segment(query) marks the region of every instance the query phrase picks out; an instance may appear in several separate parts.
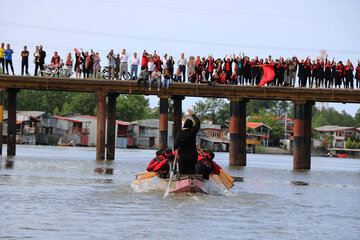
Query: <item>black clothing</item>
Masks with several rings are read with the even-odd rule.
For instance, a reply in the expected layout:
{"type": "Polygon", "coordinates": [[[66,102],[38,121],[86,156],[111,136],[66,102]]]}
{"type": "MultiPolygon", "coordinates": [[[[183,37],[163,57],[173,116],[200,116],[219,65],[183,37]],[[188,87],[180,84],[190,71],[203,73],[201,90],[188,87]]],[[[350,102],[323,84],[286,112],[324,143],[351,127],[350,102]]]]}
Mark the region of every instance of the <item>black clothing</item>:
{"type": "Polygon", "coordinates": [[[208,180],[209,178],[209,176],[212,171],[214,167],[214,163],[212,161],[209,157],[202,157],[197,163],[195,167],[195,174],[202,174],[204,179],[208,180]]]}
{"type": "Polygon", "coordinates": [[[196,135],[200,128],[200,121],[197,116],[195,114],[191,115],[195,122],[195,125],[191,128],[185,128],[176,136],[174,144],[174,148],[179,150],[179,160],[180,172],[182,173],[186,173],[190,174],[194,173],[195,169],[195,166],[197,162],[198,158],[196,147],[196,135]]]}
{"type": "MultiPolygon", "coordinates": [[[[45,64],[45,62],[46,52],[42,50],[39,50],[40,57],[39,58],[39,66],[41,71],[42,69],[43,71],[44,67],[43,65],[45,64]]],[[[35,69],[36,74],[35,75],[37,74],[37,65],[36,67],[36,71],[35,69]]],[[[42,71],[41,72],[41,76],[43,75],[42,72],[42,71]]]]}

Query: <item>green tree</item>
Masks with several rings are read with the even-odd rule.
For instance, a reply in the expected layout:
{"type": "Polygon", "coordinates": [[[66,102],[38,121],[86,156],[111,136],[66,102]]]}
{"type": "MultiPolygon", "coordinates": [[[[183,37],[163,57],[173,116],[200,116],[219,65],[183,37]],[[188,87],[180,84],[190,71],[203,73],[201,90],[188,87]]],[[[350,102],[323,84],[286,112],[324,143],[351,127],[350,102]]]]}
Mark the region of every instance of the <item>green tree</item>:
{"type": "Polygon", "coordinates": [[[118,120],[127,121],[129,122],[137,120],[145,119],[149,117],[150,111],[149,104],[149,100],[144,97],[145,96],[140,95],[126,94],[122,94],[124,95],[120,95],[117,99],[116,110],[116,115],[118,120]]]}
{"type": "Polygon", "coordinates": [[[230,106],[229,102],[223,99],[213,98],[207,98],[204,100],[197,101],[193,107],[195,113],[199,117],[200,121],[209,121],[213,123],[211,124],[225,125],[228,120],[229,122],[230,114],[230,106]]]}

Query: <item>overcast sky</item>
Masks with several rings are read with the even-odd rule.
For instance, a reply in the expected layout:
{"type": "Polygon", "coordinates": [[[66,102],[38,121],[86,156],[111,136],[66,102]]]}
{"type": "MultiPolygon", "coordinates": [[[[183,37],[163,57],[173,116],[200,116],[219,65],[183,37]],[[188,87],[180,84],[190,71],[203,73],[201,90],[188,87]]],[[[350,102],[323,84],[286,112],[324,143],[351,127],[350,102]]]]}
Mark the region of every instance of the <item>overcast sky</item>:
{"type": "MultiPolygon", "coordinates": [[[[42,44],[47,54],[46,63],[50,62],[53,51],[58,51],[63,60],[76,47],[100,52],[103,66],[107,64],[105,56],[112,47],[118,53],[125,47],[129,53],[137,52],[141,53],[145,48],[149,53],[156,49],[158,54],[167,53],[177,59],[182,51],[185,55],[204,56],[211,54],[215,57],[222,57],[226,54],[243,52],[250,57],[258,56],[264,58],[271,54],[274,58],[298,56],[299,60],[309,55],[313,58],[319,55],[320,50],[325,49],[330,57],[345,61],[349,58],[355,65],[360,56],[359,38],[360,11],[360,1],[355,0],[351,1],[314,0],[292,1],[287,0],[271,1],[266,0],[248,1],[235,0],[231,1],[197,0],[168,1],[126,0],[63,0],[59,2],[40,0],[14,0],[8,1],[0,0],[3,11],[0,18],[1,33],[0,42],[10,43],[15,53],[13,59],[16,74],[20,74],[20,52],[25,44],[32,55],[36,45],[42,44]]],[[[355,104],[328,104],[340,111],[344,110],[354,116],[360,105],[355,104]]],[[[183,105],[184,110],[192,106],[198,98],[185,98],[183,105]]],[[[151,107],[155,106],[159,100],[155,97],[150,97],[151,107]]],[[[32,75],[34,68],[31,57],[30,72],[32,75]]]]}

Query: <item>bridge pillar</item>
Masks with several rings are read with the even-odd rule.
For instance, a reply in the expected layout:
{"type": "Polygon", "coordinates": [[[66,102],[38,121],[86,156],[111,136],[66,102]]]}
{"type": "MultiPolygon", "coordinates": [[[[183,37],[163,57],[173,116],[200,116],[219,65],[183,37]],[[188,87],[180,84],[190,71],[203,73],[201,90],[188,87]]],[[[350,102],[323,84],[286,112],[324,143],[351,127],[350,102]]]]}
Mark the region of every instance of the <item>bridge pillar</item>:
{"type": "Polygon", "coordinates": [[[116,132],[116,99],[118,95],[118,94],[114,93],[110,93],[108,94],[107,113],[107,132],[106,153],[106,159],[109,160],[114,160],[115,156],[115,152],[116,132]]]}
{"type": "Polygon", "coordinates": [[[293,169],[311,169],[311,130],[312,112],[312,108],[313,102],[299,101],[294,101],[294,136],[293,159],[293,169]]]}
{"type": "Polygon", "coordinates": [[[166,149],[168,145],[167,141],[168,137],[168,96],[159,96],[160,98],[160,109],[159,128],[159,148],[160,150],[164,150],[166,149]]]}
{"type": "Polygon", "coordinates": [[[8,119],[7,124],[8,122],[7,137],[7,155],[10,156],[15,156],[16,154],[16,98],[17,92],[20,90],[16,89],[8,89],[8,119]]]}
{"type": "Polygon", "coordinates": [[[238,166],[246,166],[246,105],[247,99],[230,99],[230,132],[229,155],[229,165],[238,166]]]}
{"type": "Polygon", "coordinates": [[[173,134],[173,138],[174,138],[173,142],[175,142],[175,139],[178,133],[181,132],[182,128],[182,100],[184,100],[184,97],[182,96],[173,96],[172,98],[174,102],[173,109],[174,117],[173,134]]]}
{"type": "Polygon", "coordinates": [[[2,155],[3,136],[3,114],[4,98],[4,91],[6,90],[1,88],[0,91],[0,155],[2,155]]]}
{"type": "Polygon", "coordinates": [[[96,92],[97,98],[97,132],[96,153],[96,159],[99,160],[104,160],[105,158],[105,125],[106,105],[106,93],[104,92],[96,92]]]}

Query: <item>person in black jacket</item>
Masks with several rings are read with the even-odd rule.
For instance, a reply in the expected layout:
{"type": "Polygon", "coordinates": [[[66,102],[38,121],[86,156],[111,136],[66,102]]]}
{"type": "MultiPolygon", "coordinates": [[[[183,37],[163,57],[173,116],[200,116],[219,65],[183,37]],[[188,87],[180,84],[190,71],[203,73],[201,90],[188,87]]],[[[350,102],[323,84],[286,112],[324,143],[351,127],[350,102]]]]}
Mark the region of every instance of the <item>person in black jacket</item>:
{"type": "Polygon", "coordinates": [[[39,61],[41,76],[43,75],[42,72],[42,71],[44,68],[45,60],[46,56],[46,52],[43,50],[43,46],[41,45],[40,44],[39,51],[39,61]]]}
{"type": "Polygon", "coordinates": [[[188,110],[189,115],[191,115],[194,121],[187,119],[184,124],[183,129],[175,138],[174,147],[176,149],[179,151],[179,165],[181,173],[189,174],[193,174],[195,171],[195,166],[197,162],[198,158],[196,147],[196,136],[200,128],[200,121],[197,117],[192,110],[188,110]]]}

